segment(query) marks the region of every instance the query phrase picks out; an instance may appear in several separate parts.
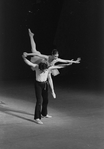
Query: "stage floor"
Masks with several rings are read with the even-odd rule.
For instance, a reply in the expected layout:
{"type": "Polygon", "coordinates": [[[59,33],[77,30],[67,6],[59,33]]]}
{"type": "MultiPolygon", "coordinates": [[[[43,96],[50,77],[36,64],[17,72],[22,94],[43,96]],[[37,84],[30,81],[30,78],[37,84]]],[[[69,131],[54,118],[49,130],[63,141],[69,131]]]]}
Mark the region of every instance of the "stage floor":
{"type": "Polygon", "coordinates": [[[28,84],[24,83],[13,83],[9,84],[1,85],[0,90],[0,149],[104,149],[104,95],[100,93],[91,92],[80,90],[73,90],[69,87],[70,88],[63,86],[61,87],[57,85],[55,87],[57,98],[53,99],[49,91],[49,100],[48,113],[53,117],[49,119],[45,118],[41,118],[44,124],[40,125],[35,123],[33,118],[35,105],[35,100],[36,102],[35,96],[34,87],[32,83],[28,84]]]}

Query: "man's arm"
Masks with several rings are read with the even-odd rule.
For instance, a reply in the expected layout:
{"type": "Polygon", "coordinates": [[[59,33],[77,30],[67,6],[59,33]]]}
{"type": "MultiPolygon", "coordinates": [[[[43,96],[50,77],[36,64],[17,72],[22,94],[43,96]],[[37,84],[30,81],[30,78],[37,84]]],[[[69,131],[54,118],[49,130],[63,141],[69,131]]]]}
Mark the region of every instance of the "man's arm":
{"type": "Polygon", "coordinates": [[[38,64],[34,64],[32,63],[23,56],[25,55],[21,56],[23,57],[25,63],[30,66],[35,68],[37,65],[38,64]]]}
{"type": "Polygon", "coordinates": [[[59,69],[63,68],[72,64],[73,63],[69,63],[67,64],[62,64],[56,65],[49,67],[49,70],[59,69]]]}

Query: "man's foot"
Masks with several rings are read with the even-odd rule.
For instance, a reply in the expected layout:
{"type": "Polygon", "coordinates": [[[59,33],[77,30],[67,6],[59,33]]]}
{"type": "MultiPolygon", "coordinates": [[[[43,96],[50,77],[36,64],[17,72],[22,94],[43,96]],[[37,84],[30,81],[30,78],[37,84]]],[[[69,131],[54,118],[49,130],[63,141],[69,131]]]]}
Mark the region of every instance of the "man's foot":
{"type": "Polygon", "coordinates": [[[39,119],[35,119],[35,122],[38,124],[43,124],[43,122],[39,119]]]}
{"type": "Polygon", "coordinates": [[[47,118],[51,118],[53,117],[47,114],[45,117],[47,118]]]}
{"type": "Polygon", "coordinates": [[[53,117],[47,114],[46,116],[41,115],[42,118],[45,118],[43,117],[47,118],[51,118],[53,117]]]}

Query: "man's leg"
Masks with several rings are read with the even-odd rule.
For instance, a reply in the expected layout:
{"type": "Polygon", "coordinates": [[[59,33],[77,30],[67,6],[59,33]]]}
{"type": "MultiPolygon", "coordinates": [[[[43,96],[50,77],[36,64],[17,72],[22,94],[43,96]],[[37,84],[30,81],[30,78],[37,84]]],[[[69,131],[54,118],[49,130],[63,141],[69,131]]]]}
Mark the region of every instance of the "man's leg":
{"type": "Polygon", "coordinates": [[[35,108],[34,119],[41,119],[41,97],[42,89],[39,83],[37,82],[35,82],[35,88],[36,100],[36,104],[35,108]]]}
{"type": "Polygon", "coordinates": [[[47,82],[44,86],[44,87],[42,91],[43,102],[42,105],[42,113],[41,111],[42,116],[46,116],[48,112],[47,110],[48,100],[48,86],[47,82]]]}
{"type": "Polygon", "coordinates": [[[48,101],[48,85],[47,82],[42,93],[43,100],[42,107],[42,113],[41,111],[42,117],[51,118],[53,116],[48,115],[48,109],[47,111],[48,101]]]}

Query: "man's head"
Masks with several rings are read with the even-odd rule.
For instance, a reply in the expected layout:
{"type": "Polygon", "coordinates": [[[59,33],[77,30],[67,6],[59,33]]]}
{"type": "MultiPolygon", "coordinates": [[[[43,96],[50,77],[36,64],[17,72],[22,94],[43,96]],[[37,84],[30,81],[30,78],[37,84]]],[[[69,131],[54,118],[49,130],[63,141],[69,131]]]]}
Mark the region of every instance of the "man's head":
{"type": "Polygon", "coordinates": [[[42,71],[46,70],[47,68],[48,70],[48,63],[45,61],[41,62],[39,64],[39,69],[42,71]]]}
{"type": "Polygon", "coordinates": [[[59,57],[59,53],[57,49],[53,49],[52,51],[52,55],[53,59],[57,59],[59,57]]]}

